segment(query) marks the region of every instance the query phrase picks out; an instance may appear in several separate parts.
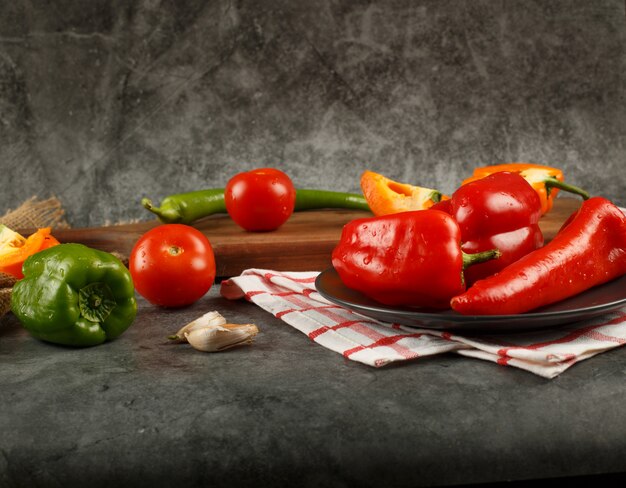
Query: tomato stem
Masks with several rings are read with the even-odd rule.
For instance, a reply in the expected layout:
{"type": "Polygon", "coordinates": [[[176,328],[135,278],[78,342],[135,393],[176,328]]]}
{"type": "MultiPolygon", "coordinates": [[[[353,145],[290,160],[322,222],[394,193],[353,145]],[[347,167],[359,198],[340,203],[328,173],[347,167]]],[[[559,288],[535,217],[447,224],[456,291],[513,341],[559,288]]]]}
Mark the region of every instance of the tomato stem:
{"type": "Polygon", "coordinates": [[[180,247],[178,246],[170,246],[168,249],[169,254],[172,256],[176,256],[181,254],[185,251],[180,247]]]}

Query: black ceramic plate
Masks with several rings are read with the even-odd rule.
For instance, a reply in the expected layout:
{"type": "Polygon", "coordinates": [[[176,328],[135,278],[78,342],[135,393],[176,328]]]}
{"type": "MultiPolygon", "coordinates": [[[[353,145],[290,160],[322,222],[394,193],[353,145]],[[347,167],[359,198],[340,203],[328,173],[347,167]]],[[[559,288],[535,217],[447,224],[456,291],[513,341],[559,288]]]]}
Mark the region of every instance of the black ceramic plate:
{"type": "Polygon", "coordinates": [[[531,330],[580,321],[618,309],[626,305],[626,275],[613,281],[593,288],[581,294],[551,305],[527,313],[515,315],[496,315],[468,316],[459,314],[451,310],[442,311],[392,307],[381,304],[344,285],[334,268],[330,268],[320,273],[316,280],[316,288],[321,295],[331,302],[337,304],[360,314],[380,320],[414,327],[445,330],[462,330],[476,332],[503,332],[531,330]]]}

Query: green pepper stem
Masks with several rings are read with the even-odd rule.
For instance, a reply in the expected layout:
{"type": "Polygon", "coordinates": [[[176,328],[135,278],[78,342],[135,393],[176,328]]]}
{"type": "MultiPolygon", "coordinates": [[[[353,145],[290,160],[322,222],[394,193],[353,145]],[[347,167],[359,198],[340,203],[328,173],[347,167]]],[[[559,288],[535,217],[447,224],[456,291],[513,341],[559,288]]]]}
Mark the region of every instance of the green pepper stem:
{"type": "Polygon", "coordinates": [[[585,200],[589,199],[590,196],[588,192],[576,186],[568,184],[559,180],[553,176],[547,176],[544,182],[548,191],[552,188],[557,188],[564,191],[579,195],[585,200]]]}
{"type": "Polygon", "coordinates": [[[471,254],[469,254],[462,252],[463,260],[463,267],[464,271],[468,267],[472,265],[482,263],[490,260],[499,258],[501,256],[501,252],[497,249],[490,250],[471,254]]]}
{"type": "Polygon", "coordinates": [[[431,193],[430,198],[434,203],[438,203],[441,201],[442,197],[443,194],[439,191],[437,190],[435,190],[431,193]]]}
{"type": "Polygon", "coordinates": [[[180,222],[181,218],[180,213],[176,210],[172,208],[162,208],[154,206],[151,200],[147,198],[142,198],[141,203],[145,208],[156,215],[162,222],[167,223],[175,223],[180,222]]]}
{"type": "Polygon", "coordinates": [[[79,290],[78,295],[78,304],[81,316],[92,322],[101,323],[105,321],[117,304],[113,293],[108,285],[103,282],[92,282],[79,290]]]}

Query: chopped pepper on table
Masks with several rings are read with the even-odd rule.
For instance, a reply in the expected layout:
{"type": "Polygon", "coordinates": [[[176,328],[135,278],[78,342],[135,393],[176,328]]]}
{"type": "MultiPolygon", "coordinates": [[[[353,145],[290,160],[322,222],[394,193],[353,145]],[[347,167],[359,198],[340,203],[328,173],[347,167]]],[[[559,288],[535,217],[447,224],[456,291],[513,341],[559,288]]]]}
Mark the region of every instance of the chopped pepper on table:
{"type": "Polygon", "coordinates": [[[626,274],[626,217],[621,210],[604,197],[593,197],[583,203],[580,209],[571,216],[552,241],[522,258],[495,275],[477,282],[464,293],[451,299],[451,307],[459,313],[477,315],[502,315],[523,313],[576,295],[588,289],[626,274]]]}
{"type": "Polygon", "coordinates": [[[26,259],[23,266],[24,278],[14,285],[11,302],[12,311],[28,331],[35,337],[44,341],[73,346],[93,346],[115,338],[124,332],[132,323],[136,314],[136,303],[131,275],[119,259],[108,253],[79,244],[72,243],[58,245],[37,253],[26,259]]]}
{"type": "Polygon", "coordinates": [[[541,216],[541,205],[539,197],[527,181],[518,174],[507,172],[499,172],[471,182],[458,188],[449,200],[442,201],[431,208],[447,212],[456,220],[461,230],[462,250],[470,254],[497,248],[501,254],[500,258],[476,265],[466,270],[465,277],[468,286],[478,280],[494,274],[527,254],[543,245],[544,239],[538,223],[541,216]]]}
{"type": "Polygon", "coordinates": [[[377,217],[357,219],[345,225],[339,242],[332,252],[332,263],[344,284],[379,302],[390,305],[400,305],[435,308],[449,308],[450,299],[465,289],[463,269],[473,264],[498,257],[499,253],[495,250],[469,255],[463,252],[460,245],[461,237],[460,228],[451,216],[441,211],[430,210],[405,212],[377,217]]]}
{"type": "Polygon", "coordinates": [[[503,171],[517,173],[526,179],[538,194],[541,202],[542,215],[548,212],[552,208],[554,200],[559,190],[563,190],[580,196],[584,199],[588,199],[589,195],[586,191],[578,187],[565,183],[563,172],[559,169],[547,166],[529,163],[508,163],[504,164],[476,168],[472,176],[463,181],[462,185],[485,177],[494,173],[503,171]]]}
{"type": "Polygon", "coordinates": [[[370,208],[375,215],[379,216],[408,211],[428,209],[436,203],[449,198],[438,191],[431,189],[394,181],[380,174],[368,170],[363,173],[361,177],[360,183],[363,194],[370,208]]]}
{"type": "Polygon", "coordinates": [[[26,258],[40,251],[59,244],[58,240],[51,235],[51,228],[48,227],[39,229],[27,238],[3,225],[0,225],[0,272],[8,274],[18,279],[23,278],[22,270],[22,266],[26,258]]]}

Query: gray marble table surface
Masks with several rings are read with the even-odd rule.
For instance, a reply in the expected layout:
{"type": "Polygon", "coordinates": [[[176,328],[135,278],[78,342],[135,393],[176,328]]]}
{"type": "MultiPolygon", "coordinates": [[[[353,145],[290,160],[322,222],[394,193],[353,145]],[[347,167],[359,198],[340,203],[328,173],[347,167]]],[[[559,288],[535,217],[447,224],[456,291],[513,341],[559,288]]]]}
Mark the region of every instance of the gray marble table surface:
{"type": "Polygon", "coordinates": [[[626,349],[620,348],[579,363],[555,379],[547,380],[517,369],[448,354],[378,369],[347,360],[309,340],[306,336],[249,302],[224,300],[215,287],[192,307],[176,310],[158,309],[139,298],[139,315],[130,329],[117,340],[91,349],[71,349],[33,340],[11,314],[1,319],[0,333],[0,487],[35,486],[326,486],[435,486],[619,473],[626,473],[626,387],[626,349]],[[254,345],[217,354],[201,353],[186,345],[171,346],[165,338],[180,326],[210,310],[218,310],[232,322],[255,322],[261,330],[254,345]]]}

